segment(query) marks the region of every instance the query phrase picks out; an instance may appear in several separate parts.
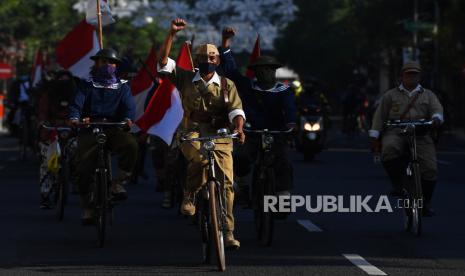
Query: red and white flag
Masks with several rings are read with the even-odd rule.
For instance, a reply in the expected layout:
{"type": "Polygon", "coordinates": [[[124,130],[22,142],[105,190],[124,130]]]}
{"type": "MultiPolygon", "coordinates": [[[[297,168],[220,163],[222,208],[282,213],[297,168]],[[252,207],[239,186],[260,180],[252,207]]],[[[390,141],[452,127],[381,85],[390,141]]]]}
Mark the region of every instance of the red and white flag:
{"type": "MultiPolygon", "coordinates": [[[[162,139],[169,145],[171,144],[173,136],[183,117],[183,111],[182,104],[179,92],[173,83],[166,78],[157,89],[151,99],[143,115],[135,123],[144,131],[152,135],[158,136],[162,139]]],[[[193,70],[189,48],[189,44],[186,42],[181,49],[176,62],[177,66],[185,70],[193,70]]]]}
{"type": "Polygon", "coordinates": [[[41,49],[39,48],[36,53],[32,70],[32,78],[31,76],[32,82],[32,87],[34,87],[42,80],[42,76],[44,68],[44,57],[41,49]]]}
{"type": "MultiPolygon", "coordinates": [[[[136,114],[135,119],[137,120],[144,114],[145,104],[148,96],[155,83],[153,79],[157,74],[157,64],[156,51],[153,46],[145,62],[145,66],[141,67],[137,74],[131,82],[131,91],[135,101],[136,107],[136,114]]],[[[135,128],[134,131],[138,131],[135,128]]],[[[137,128],[137,125],[134,126],[137,128]]]]}
{"type": "Polygon", "coordinates": [[[57,63],[61,65],[65,69],[70,71],[75,76],[82,78],[87,78],[89,75],[90,69],[94,62],[89,58],[99,52],[99,44],[95,28],[87,23],[84,19],[60,41],[56,49],[56,53],[57,63]]]}
{"type": "MultiPolygon", "coordinates": [[[[97,1],[95,0],[88,0],[86,4],[86,19],[87,23],[96,26],[98,25],[97,12],[97,1]]],[[[101,18],[102,26],[105,26],[114,23],[115,21],[112,16],[111,10],[106,0],[101,0],[100,3],[101,18]]]]}
{"type": "MultiPolygon", "coordinates": [[[[257,38],[252,52],[249,58],[249,63],[248,61],[249,66],[251,64],[261,55],[260,50],[260,35],[257,35],[257,38]]],[[[255,78],[255,74],[254,73],[251,69],[247,69],[246,74],[246,76],[252,79],[255,78]]]]}

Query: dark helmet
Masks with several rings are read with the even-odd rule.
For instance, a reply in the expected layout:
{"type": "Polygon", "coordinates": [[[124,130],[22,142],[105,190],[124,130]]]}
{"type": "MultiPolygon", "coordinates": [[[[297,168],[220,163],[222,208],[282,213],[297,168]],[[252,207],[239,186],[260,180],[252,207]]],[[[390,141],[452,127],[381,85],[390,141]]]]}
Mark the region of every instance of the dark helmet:
{"type": "Polygon", "coordinates": [[[258,66],[269,66],[274,68],[275,69],[282,67],[282,63],[281,65],[274,57],[268,56],[259,56],[252,64],[248,65],[248,68],[253,69],[258,66]]]}
{"type": "Polygon", "coordinates": [[[104,48],[99,51],[93,56],[92,56],[89,58],[95,61],[99,58],[105,58],[109,59],[113,61],[117,64],[121,63],[121,59],[119,58],[117,53],[114,49],[108,48],[104,48]]]}

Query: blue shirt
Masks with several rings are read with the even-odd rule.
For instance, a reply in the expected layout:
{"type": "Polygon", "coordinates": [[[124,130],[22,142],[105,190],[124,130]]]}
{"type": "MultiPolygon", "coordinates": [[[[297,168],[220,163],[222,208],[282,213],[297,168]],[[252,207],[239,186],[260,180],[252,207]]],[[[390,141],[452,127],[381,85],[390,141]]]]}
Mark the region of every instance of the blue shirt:
{"type": "Polygon", "coordinates": [[[78,85],[74,99],[69,109],[69,118],[74,119],[79,119],[89,117],[92,119],[101,119],[105,118],[111,121],[122,121],[126,119],[134,120],[135,116],[135,103],[129,86],[127,82],[120,81],[111,87],[103,87],[98,84],[91,81],[81,80],[78,85]]]}
{"type": "Polygon", "coordinates": [[[241,74],[238,69],[230,49],[224,49],[220,47],[221,67],[226,77],[232,80],[235,84],[238,90],[247,118],[248,123],[254,128],[258,129],[281,130],[287,129],[287,123],[296,123],[296,111],[294,95],[290,87],[281,83],[277,83],[272,89],[264,90],[257,86],[256,82],[241,74]]]}

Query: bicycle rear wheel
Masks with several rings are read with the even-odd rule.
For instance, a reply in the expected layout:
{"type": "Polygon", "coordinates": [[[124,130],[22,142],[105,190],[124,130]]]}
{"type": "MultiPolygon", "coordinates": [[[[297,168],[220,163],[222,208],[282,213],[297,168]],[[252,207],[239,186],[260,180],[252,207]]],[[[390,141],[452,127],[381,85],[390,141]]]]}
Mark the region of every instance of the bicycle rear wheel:
{"type": "Polygon", "coordinates": [[[217,184],[213,181],[208,182],[209,196],[210,209],[211,233],[211,237],[213,240],[213,245],[214,243],[218,263],[217,263],[219,271],[225,271],[226,267],[225,259],[224,242],[223,233],[221,225],[221,208],[219,198],[221,194],[217,189],[217,184]]]}
{"type": "Polygon", "coordinates": [[[208,208],[209,202],[205,199],[200,196],[198,197],[197,212],[197,222],[199,223],[199,227],[201,235],[202,243],[202,253],[203,263],[210,264],[211,262],[212,243],[213,243],[211,236],[212,231],[211,230],[211,226],[209,223],[209,219],[208,208]]]}

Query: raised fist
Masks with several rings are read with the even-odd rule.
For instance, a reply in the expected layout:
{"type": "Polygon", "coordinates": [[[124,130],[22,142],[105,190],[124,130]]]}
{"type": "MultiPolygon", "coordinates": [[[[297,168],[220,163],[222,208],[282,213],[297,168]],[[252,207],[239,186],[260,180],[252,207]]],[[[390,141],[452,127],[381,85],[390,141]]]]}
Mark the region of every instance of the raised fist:
{"type": "Polygon", "coordinates": [[[234,37],[236,33],[234,29],[231,27],[225,27],[222,32],[222,38],[224,39],[228,39],[234,37]]]}
{"type": "Polygon", "coordinates": [[[178,18],[171,22],[171,25],[170,29],[172,33],[177,33],[177,32],[182,30],[187,26],[187,22],[184,19],[178,18]]]}

